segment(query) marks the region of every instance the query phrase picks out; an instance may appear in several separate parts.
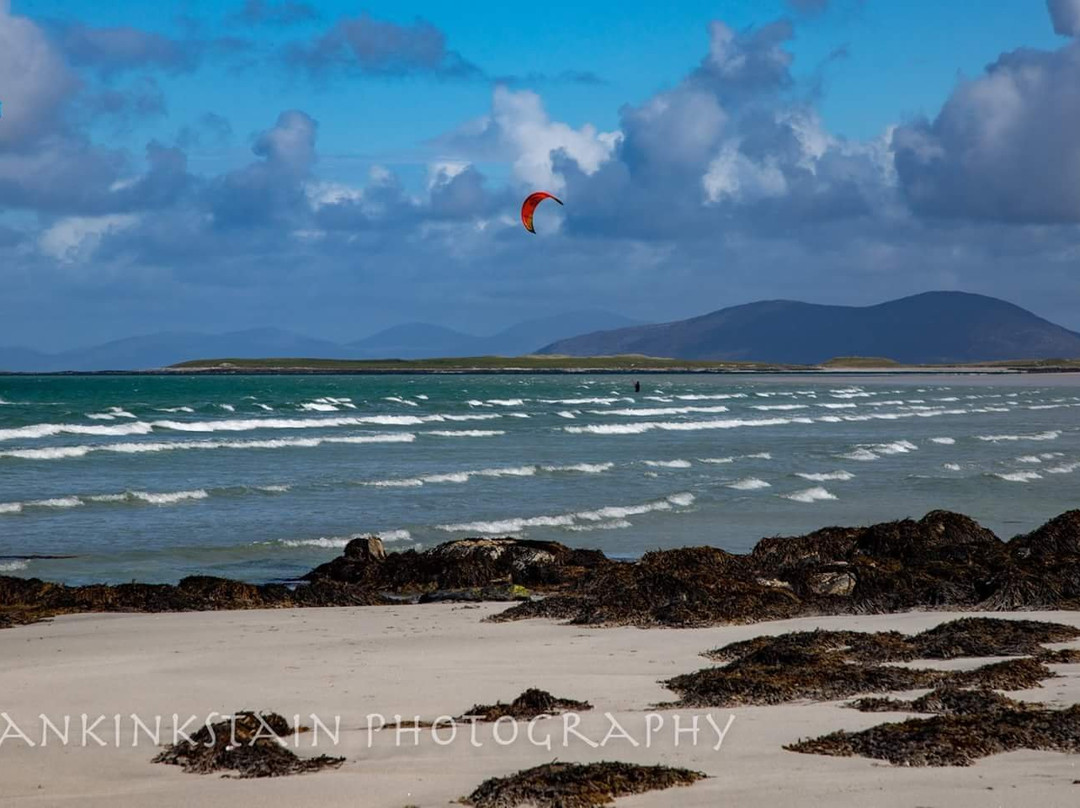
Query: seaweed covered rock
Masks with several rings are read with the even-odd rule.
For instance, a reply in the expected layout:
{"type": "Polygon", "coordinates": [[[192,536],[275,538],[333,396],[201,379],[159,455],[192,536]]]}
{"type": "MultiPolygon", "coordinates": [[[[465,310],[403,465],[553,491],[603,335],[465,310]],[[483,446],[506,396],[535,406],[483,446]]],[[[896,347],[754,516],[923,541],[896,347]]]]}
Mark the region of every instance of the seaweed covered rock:
{"type": "Polygon", "coordinates": [[[351,541],[343,555],[313,570],[304,577],[308,581],[331,580],[360,585],[376,591],[416,594],[444,590],[463,590],[503,584],[527,587],[558,587],[577,579],[587,570],[610,562],[598,551],[576,550],[556,542],[534,541],[505,538],[464,539],[445,543],[423,552],[412,550],[387,554],[373,548],[373,538],[363,538],[351,541]]]}
{"type": "Polygon", "coordinates": [[[258,714],[243,710],[230,719],[203,727],[188,740],[168,746],[154,758],[153,762],[181,766],[185,772],[197,774],[225,773],[222,775],[241,779],[285,776],[339,767],[344,762],[344,758],[322,755],[311,758],[301,758],[288,748],[284,740],[305,729],[290,727],[286,719],[274,713],[258,714]]]}
{"type": "Polygon", "coordinates": [[[759,619],[779,619],[796,615],[800,602],[787,588],[758,579],[742,557],[710,546],[647,553],[637,563],[612,563],[598,568],[580,583],[569,596],[522,604],[504,615],[503,619],[543,616],[560,618],[583,624],[691,627],[759,619]]]}
{"type": "Polygon", "coordinates": [[[580,764],[555,762],[519,772],[507,777],[488,779],[461,802],[476,808],[515,808],[519,806],[533,806],[537,808],[599,808],[610,805],[618,797],[681,786],[687,786],[704,778],[704,774],[685,769],[611,762],[580,764]]]}
{"type": "Polygon", "coordinates": [[[801,741],[784,747],[790,751],[837,756],[863,756],[909,766],[968,766],[981,757],[1022,749],[1075,753],[1080,751],[1080,704],[1061,711],[1031,706],[1025,709],[1000,709],[995,704],[991,712],[937,715],[927,719],[912,719],[898,723],[887,723],[859,732],[840,731],[814,739],[801,741]]]}
{"type": "Polygon", "coordinates": [[[475,705],[458,720],[476,716],[481,722],[493,722],[504,717],[509,717],[515,720],[528,721],[542,715],[558,715],[565,712],[581,712],[591,710],[593,706],[587,702],[555,697],[551,693],[535,688],[529,688],[510,703],[497,702],[493,705],[475,705]]]}

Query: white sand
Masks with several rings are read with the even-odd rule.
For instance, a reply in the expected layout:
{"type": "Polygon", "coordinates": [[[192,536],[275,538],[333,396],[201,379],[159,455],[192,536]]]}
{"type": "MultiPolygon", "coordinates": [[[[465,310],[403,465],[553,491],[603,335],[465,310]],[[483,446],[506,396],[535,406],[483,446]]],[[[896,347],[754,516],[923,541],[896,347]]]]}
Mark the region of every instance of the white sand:
{"type": "MultiPolygon", "coordinates": [[[[367,746],[367,713],[436,716],[461,713],[473,704],[512,699],[530,685],[595,704],[596,711],[584,714],[579,730],[599,741],[610,726],[605,710],[643,742],[645,710],[673,696],[657,680],[707,666],[700,652],[760,634],[820,627],[915,632],[959,615],[932,613],[850,618],[811,618],[746,626],[693,630],[584,629],[539,621],[485,625],[479,619],[501,607],[423,606],[148,615],[82,615],[0,632],[0,710],[39,741],[42,712],[58,723],[64,714],[74,715],[71,746],[30,747],[11,737],[0,746],[0,805],[144,807],[273,805],[381,808],[446,806],[488,778],[553,760],[616,760],[684,765],[711,775],[693,787],[624,798],[618,806],[860,806],[1074,806],[1080,803],[1080,756],[1024,751],[982,760],[970,768],[908,769],[859,758],[841,759],[784,752],[782,744],[842,728],[861,729],[891,718],[841,708],[835,703],[710,711],[722,729],[730,713],[736,716],[719,751],[712,750],[717,734],[704,722],[697,747],[686,736],[676,749],[669,729],[675,712],[663,712],[667,725],[648,750],[618,739],[595,751],[581,742],[562,749],[560,729],[550,752],[523,739],[507,748],[496,745],[487,727],[477,734],[484,748],[472,748],[466,727],[451,746],[440,747],[425,733],[419,746],[396,745],[393,731],[376,733],[373,749],[367,746]],[[178,768],[149,763],[156,751],[145,738],[132,749],[129,718],[124,719],[124,748],[79,747],[79,715],[164,715],[167,738],[174,714],[204,716],[244,709],[273,710],[288,716],[343,716],[340,746],[324,741],[319,751],[348,758],[342,769],[288,778],[243,781],[183,774],[178,768]]],[[[1060,676],[1039,689],[1010,695],[1062,705],[1080,702],[1080,666],[1055,666],[1060,676]]],[[[1080,624],[1080,613],[1049,612],[1014,616],[1080,624]]],[[[104,721],[97,733],[112,744],[111,725],[104,721]]],[[[695,711],[681,711],[685,723],[695,711]]]]}

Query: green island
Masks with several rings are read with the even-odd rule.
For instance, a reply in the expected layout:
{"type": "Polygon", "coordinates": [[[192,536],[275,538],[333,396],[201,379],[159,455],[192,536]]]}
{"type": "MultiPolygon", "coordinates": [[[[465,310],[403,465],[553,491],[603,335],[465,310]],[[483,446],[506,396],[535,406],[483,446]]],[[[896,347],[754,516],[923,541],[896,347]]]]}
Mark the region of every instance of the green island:
{"type": "Polygon", "coordinates": [[[784,364],[764,362],[720,360],[690,360],[639,355],[584,357],[557,355],[528,355],[517,357],[487,356],[453,358],[356,360],[307,358],[224,358],[191,360],[166,367],[165,372],[226,374],[247,373],[516,373],[570,373],[579,372],[622,373],[673,373],[704,372],[725,373],[874,371],[887,372],[1066,372],[1080,370],[1080,360],[1056,359],[997,361],[966,364],[906,365],[887,358],[869,357],[838,357],[816,365],[784,364]]]}

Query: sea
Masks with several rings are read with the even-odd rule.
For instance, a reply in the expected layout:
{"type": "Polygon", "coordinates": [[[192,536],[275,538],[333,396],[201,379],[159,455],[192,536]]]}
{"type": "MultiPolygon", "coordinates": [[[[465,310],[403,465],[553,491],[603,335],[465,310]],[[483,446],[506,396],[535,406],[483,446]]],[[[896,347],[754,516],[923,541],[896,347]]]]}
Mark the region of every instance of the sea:
{"type": "Polygon", "coordinates": [[[1080,379],[1071,375],[779,375],[763,374],[607,375],[448,375],[0,376],[0,573],[66,582],[174,582],[192,573],[261,581],[293,579],[339,553],[353,536],[378,533],[390,550],[421,548],[468,536],[512,536],[554,540],[628,559],[658,548],[707,544],[742,553],[764,536],[801,534],[827,525],[855,525],[922,515],[939,507],[967,513],[1005,538],[1031,529],[1080,503],[1080,379]]]}

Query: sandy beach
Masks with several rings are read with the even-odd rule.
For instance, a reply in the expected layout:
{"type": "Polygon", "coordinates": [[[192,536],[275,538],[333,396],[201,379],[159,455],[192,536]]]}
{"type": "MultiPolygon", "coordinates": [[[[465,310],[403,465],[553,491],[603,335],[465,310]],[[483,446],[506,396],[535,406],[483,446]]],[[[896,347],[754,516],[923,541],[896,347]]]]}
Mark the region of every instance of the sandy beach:
{"type": "MultiPolygon", "coordinates": [[[[620,799],[619,806],[810,805],[851,806],[1075,806],[1080,768],[1074,755],[1026,751],[986,758],[967,768],[905,768],[860,758],[834,758],[783,751],[783,744],[841,729],[857,730],[904,717],[864,714],[829,703],[678,712],[685,729],[697,713],[701,730],[697,743],[685,732],[677,748],[671,729],[676,712],[660,710],[665,726],[644,743],[647,712],[673,696],[658,681],[707,666],[701,652],[753,636],[817,628],[915,633],[962,615],[929,611],[879,616],[805,618],[750,625],[687,630],[618,628],[586,629],[539,620],[497,625],[480,621],[503,606],[434,605],[171,614],[73,615],[0,632],[0,708],[37,746],[9,736],[0,747],[1,804],[16,806],[231,806],[260,803],[331,806],[444,806],[469,793],[483,780],[551,761],[617,761],[685,766],[710,776],[693,786],[620,799]],[[275,711],[309,724],[313,713],[333,730],[334,715],[342,718],[338,745],[324,737],[314,752],[307,734],[300,736],[300,756],[324,753],[347,758],[338,770],[267,780],[232,780],[191,774],[150,762],[157,751],[145,736],[132,747],[131,713],[149,723],[163,715],[163,743],[170,737],[173,714],[201,717],[245,709],[275,711]],[[598,749],[572,735],[563,747],[563,724],[537,725],[536,740],[553,737],[552,750],[528,742],[522,723],[516,743],[497,744],[490,725],[480,725],[473,741],[465,727],[444,747],[423,730],[418,745],[388,729],[368,737],[368,714],[428,718],[460,714],[476,703],[510,700],[531,685],[594,704],[576,729],[596,744],[611,728],[608,712],[640,745],[615,736],[598,749]],[[46,748],[39,745],[43,713],[59,725],[64,714],[72,716],[71,740],[65,748],[52,736],[46,748]],[[108,746],[80,745],[79,723],[83,714],[110,716],[96,730],[108,746]],[[120,748],[116,748],[111,715],[123,715],[120,748]],[[708,713],[722,731],[733,715],[719,751],[708,713]]],[[[1080,665],[1053,665],[1058,678],[1012,696],[1058,706],[1080,702],[1080,665]]],[[[1080,625],[1076,612],[1023,612],[1004,615],[1080,625]]],[[[967,669],[987,660],[966,659],[925,665],[967,669]]]]}

